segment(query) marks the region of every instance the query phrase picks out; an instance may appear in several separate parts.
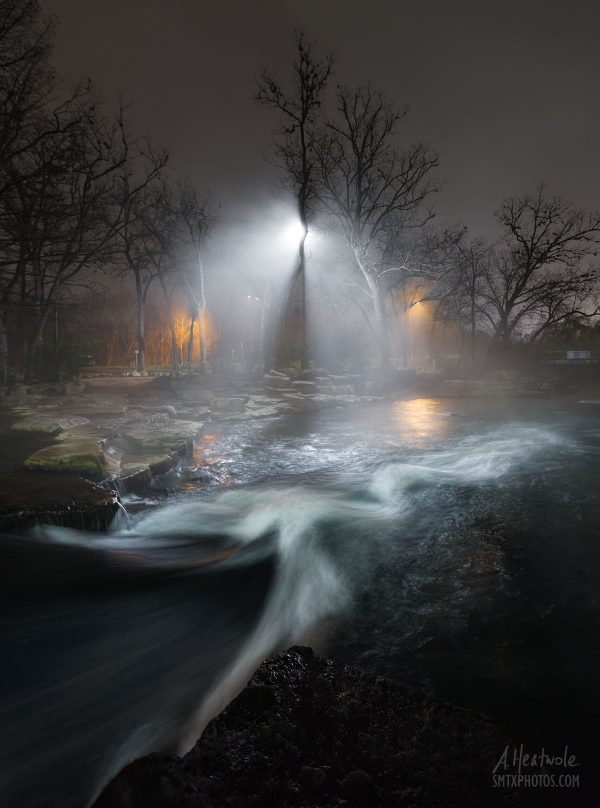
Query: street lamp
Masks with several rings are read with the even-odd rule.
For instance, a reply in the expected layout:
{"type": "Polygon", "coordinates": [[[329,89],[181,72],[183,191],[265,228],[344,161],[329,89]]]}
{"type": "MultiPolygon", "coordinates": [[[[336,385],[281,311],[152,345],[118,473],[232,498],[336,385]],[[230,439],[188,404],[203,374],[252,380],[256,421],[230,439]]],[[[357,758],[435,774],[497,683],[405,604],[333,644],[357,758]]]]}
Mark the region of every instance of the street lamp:
{"type": "Polygon", "coordinates": [[[295,219],[288,223],[283,229],[281,233],[281,239],[283,244],[288,248],[296,248],[297,250],[300,241],[305,232],[302,223],[297,219],[295,219]]]}

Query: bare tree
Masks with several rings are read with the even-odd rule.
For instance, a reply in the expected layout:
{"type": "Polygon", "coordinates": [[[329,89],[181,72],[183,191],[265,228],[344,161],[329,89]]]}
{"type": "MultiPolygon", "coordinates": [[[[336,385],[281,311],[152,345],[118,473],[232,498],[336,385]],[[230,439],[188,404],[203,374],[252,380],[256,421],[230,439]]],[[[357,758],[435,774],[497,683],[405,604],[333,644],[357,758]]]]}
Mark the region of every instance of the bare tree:
{"type": "Polygon", "coordinates": [[[394,219],[396,226],[407,228],[419,227],[431,218],[432,212],[424,209],[424,202],[438,186],[431,178],[431,173],[438,163],[437,155],[421,142],[401,150],[396,143],[397,127],[408,110],[399,111],[381,94],[367,85],[354,90],[339,87],[337,93],[338,116],[330,122],[319,144],[320,181],[319,196],[336,220],[353,252],[358,267],[369,290],[376,318],[381,366],[388,366],[390,352],[381,275],[388,267],[382,264],[384,235],[394,219]]]}
{"type": "Polygon", "coordinates": [[[412,227],[401,217],[391,216],[380,238],[380,253],[377,277],[382,297],[390,300],[398,329],[403,365],[407,366],[412,329],[410,325],[411,309],[420,302],[435,301],[435,313],[432,323],[431,343],[433,344],[438,314],[448,309],[447,301],[456,294],[457,247],[464,235],[464,228],[459,226],[436,228],[430,225],[412,227]]]}
{"type": "Polygon", "coordinates": [[[301,227],[298,245],[298,263],[295,270],[290,291],[290,297],[298,286],[301,303],[301,367],[307,367],[306,320],[306,298],[305,279],[306,259],[305,246],[310,218],[317,198],[318,165],[315,150],[315,141],[323,96],[333,65],[332,54],[317,55],[314,47],[302,29],[297,29],[294,36],[295,57],[292,64],[292,76],[288,88],[271,72],[263,69],[257,81],[256,101],[279,112],[282,122],[275,132],[274,155],[275,165],[282,170],[284,184],[294,195],[301,227]]]}
{"type": "Polygon", "coordinates": [[[57,300],[85,269],[87,273],[106,262],[118,221],[110,216],[111,188],[115,173],[125,162],[126,148],[123,142],[121,117],[110,123],[103,115],[93,88],[87,83],[72,95],[63,112],[70,117],[72,124],[41,139],[18,156],[13,156],[9,171],[19,176],[19,181],[5,187],[0,199],[0,222],[4,261],[3,302],[18,306],[22,337],[28,322],[26,345],[26,370],[31,376],[36,353],[41,344],[49,317],[57,312],[57,300]]]}
{"type": "Polygon", "coordinates": [[[0,195],[18,179],[14,172],[6,172],[7,165],[41,141],[64,128],[60,103],[53,103],[57,80],[49,62],[55,25],[53,17],[43,17],[38,0],[0,0],[0,195]],[[54,108],[56,115],[50,120],[46,114],[48,108],[54,108]]]}
{"type": "Polygon", "coordinates": [[[119,224],[116,234],[115,257],[121,258],[127,271],[133,275],[136,293],[136,304],[138,368],[141,372],[145,373],[145,302],[151,284],[156,277],[156,267],[152,255],[161,249],[147,226],[155,203],[154,189],[160,185],[162,173],[168,162],[169,154],[165,149],[155,149],[149,143],[146,147],[129,149],[128,159],[119,173],[115,186],[114,204],[117,211],[119,224]]]}
{"type": "Polygon", "coordinates": [[[516,336],[523,335],[529,342],[538,339],[547,328],[573,316],[590,317],[600,312],[597,302],[599,272],[590,260],[595,256],[600,235],[600,215],[587,213],[574,207],[559,197],[547,197],[544,186],[540,184],[534,196],[512,197],[504,201],[496,215],[504,229],[503,248],[496,252],[491,270],[487,276],[485,293],[487,300],[486,316],[495,338],[505,346],[516,336]]]}
{"type": "Polygon", "coordinates": [[[477,343],[477,331],[486,310],[485,289],[486,280],[490,275],[493,246],[481,238],[468,239],[465,232],[464,237],[456,239],[455,248],[455,259],[453,269],[449,276],[446,297],[453,311],[453,317],[455,321],[466,326],[468,335],[469,357],[471,365],[475,363],[477,343]]]}

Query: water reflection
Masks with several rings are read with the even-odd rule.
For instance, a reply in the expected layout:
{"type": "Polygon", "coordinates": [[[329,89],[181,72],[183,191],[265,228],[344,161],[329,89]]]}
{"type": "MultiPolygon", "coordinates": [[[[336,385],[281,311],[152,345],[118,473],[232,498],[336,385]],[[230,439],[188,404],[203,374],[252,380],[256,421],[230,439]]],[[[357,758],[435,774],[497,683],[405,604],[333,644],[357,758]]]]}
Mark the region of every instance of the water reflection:
{"type": "Polygon", "coordinates": [[[430,398],[421,398],[409,400],[401,400],[394,402],[392,409],[392,422],[399,430],[403,436],[410,435],[411,439],[419,446],[428,445],[434,440],[446,438],[450,432],[450,418],[452,414],[444,411],[442,402],[438,399],[430,398]]]}

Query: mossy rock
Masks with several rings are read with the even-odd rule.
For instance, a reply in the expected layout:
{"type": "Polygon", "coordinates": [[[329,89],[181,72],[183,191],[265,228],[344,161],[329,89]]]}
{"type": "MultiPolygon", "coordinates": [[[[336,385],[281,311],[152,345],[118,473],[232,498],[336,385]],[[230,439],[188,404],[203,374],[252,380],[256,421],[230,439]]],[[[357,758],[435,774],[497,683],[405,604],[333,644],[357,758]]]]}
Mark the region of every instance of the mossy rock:
{"type": "Polygon", "coordinates": [[[83,439],[65,442],[42,449],[29,456],[24,463],[27,469],[39,471],[85,473],[98,475],[117,470],[118,464],[114,459],[107,456],[102,449],[101,441],[95,440],[83,439]]]}
{"type": "Polygon", "coordinates": [[[155,424],[149,423],[133,427],[123,432],[121,436],[133,452],[164,456],[172,453],[183,454],[191,448],[194,438],[203,427],[202,423],[176,420],[175,422],[155,424]]]}
{"type": "Polygon", "coordinates": [[[12,425],[11,430],[15,432],[34,433],[40,433],[52,436],[59,434],[63,429],[57,420],[45,417],[32,415],[18,420],[12,425]]]}

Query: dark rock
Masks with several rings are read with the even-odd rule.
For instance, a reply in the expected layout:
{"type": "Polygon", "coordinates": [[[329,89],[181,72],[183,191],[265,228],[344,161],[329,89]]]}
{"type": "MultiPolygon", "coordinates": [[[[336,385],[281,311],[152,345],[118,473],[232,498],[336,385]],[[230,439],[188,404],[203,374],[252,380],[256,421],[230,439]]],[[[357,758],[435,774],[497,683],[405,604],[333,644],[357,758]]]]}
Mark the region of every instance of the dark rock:
{"type": "Polygon", "coordinates": [[[357,669],[339,665],[314,655],[309,648],[296,647],[272,655],[257,671],[248,686],[208,727],[193,749],[183,759],[153,756],[131,763],[102,793],[94,808],[232,808],[244,806],[287,808],[387,807],[446,808],[453,806],[464,808],[523,808],[537,804],[533,794],[523,789],[493,789],[492,771],[509,739],[499,727],[479,715],[458,708],[384,678],[371,676],[357,669]]]}
{"type": "Polygon", "coordinates": [[[367,796],[373,792],[373,779],[368,773],[361,769],[357,769],[348,773],[342,780],[340,784],[340,791],[346,796],[351,798],[358,796],[367,796]]]}
{"type": "Polygon", "coordinates": [[[0,528],[4,530],[19,528],[28,528],[37,524],[52,524],[86,530],[106,530],[120,507],[116,493],[71,474],[33,474],[26,472],[15,472],[0,475],[0,528]]]}
{"type": "Polygon", "coordinates": [[[314,793],[318,793],[322,791],[327,780],[326,774],[321,768],[308,766],[302,766],[299,771],[298,776],[301,785],[305,787],[307,791],[314,793]]]}
{"type": "Polygon", "coordinates": [[[264,380],[265,386],[269,389],[289,389],[291,386],[291,381],[290,377],[282,374],[273,374],[264,374],[264,380]]]}

